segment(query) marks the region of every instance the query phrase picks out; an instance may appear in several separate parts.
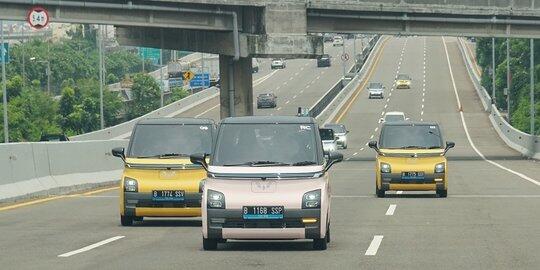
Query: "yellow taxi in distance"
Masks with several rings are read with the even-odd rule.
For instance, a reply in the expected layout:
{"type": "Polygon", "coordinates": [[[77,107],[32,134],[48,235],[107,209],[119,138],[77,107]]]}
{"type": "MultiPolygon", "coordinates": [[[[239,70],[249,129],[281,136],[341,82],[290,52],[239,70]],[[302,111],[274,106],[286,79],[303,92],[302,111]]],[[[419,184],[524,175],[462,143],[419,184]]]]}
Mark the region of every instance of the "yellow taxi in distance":
{"type": "Polygon", "coordinates": [[[378,143],[374,141],[369,142],[369,147],[377,152],[375,171],[376,169],[376,193],[377,197],[384,197],[386,191],[393,190],[416,191],[435,191],[439,197],[447,197],[448,187],[448,180],[447,175],[448,171],[447,162],[445,155],[449,149],[456,145],[452,142],[447,142],[444,146],[439,126],[437,123],[401,121],[397,122],[385,123],[382,127],[378,143]]]}
{"type": "Polygon", "coordinates": [[[131,226],[134,221],[142,221],[144,217],[196,217],[201,215],[201,181],[206,178],[206,170],[201,166],[190,162],[190,154],[201,153],[211,154],[215,129],[214,120],[207,119],[185,118],[161,118],[140,120],[134,127],[127,151],[120,147],[112,150],[113,155],[122,158],[125,164],[125,168],[120,183],[120,217],[122,226],[131,226]]]}
{"type": "Polygon", "coordinates": [[[400,74],[397,76],[396,83],[396,88],[399,89],[403,88],[410,89],[411,87],[411,82],[412,80],[408,75],[404,74],[400,74]]]}

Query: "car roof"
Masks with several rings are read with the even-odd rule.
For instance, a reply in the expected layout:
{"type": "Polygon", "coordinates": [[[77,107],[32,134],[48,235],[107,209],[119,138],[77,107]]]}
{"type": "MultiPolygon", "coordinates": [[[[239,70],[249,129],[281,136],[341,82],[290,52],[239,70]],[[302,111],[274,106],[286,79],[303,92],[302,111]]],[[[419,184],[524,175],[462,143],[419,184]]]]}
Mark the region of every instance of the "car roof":
{"type": "Polygon", "coordinates": [[[287,116],[244,116],[242,117],[232,117],[226,118],[221,121],[222,124],[314,124],[315,120],[311,117],[287,116]]]}
{"type": "Polygon", "coordinates": [[[397,121],[393,122],[388,122],[383,125],[386,126],[437,126],[437,127],[439,126],[437,122],[429,122],[411,121],[397,121]]]}
{"type": "Polygon", "coordinates": [[[201,125],[214,124],[214,121],[212,119],[202,118],[149,118],[147,119],[143,119],[137,122],[137,125],[160,125],[158,124],[167,125],[176,125],[174,124],[183,125],[181,124],[188,125],[192,124],[195,125],[201,125]]]}
{"type": "Polygon", "coordinates": [[[402,116],[402,115],[404,116],[405,115],[404,112],[392,111],[391,112],[387,112],[386,111],[385,116],[388,115],[398,115],[402,116]]]}

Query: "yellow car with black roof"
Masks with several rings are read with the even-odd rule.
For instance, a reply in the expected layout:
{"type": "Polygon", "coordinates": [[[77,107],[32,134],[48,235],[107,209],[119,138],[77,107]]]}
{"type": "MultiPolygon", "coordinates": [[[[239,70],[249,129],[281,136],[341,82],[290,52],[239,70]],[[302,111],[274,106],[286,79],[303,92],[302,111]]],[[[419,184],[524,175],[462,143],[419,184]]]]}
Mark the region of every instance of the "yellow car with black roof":
{"type": "Polygon", "coordinates": [[[120,182],[120,217],[122,226],[130,226],[136,221],[142,221],[144,217],[197,217],[201,215],[201,181],[206,178],[206,171],[201,165],[190,163],[190,155],[197,153],[203,153],[211,155],[215,128],[214,120],[191,118],[161,118],[140,120],[135,126],[132,133],[127,151],[123,148],[116,148],[112,150],[113,155],[122,158],[125,164],[123,175],[120,182]]]}
{"type": "Polygon", "coordinates": [[[447,151],[456,145],[452,142],[443,143],[440,126],[436,123],[420,122],[401,121],[383,124],[378,142],[374,141],[369,142],[369,147],[377,152],[375,169],[376,173],[376,197],[384,197],[386,191],[396,190],[411,191],[435,191],[439,197],[447,197],[448,187],[448,164],[446,156],[447,151]]]}

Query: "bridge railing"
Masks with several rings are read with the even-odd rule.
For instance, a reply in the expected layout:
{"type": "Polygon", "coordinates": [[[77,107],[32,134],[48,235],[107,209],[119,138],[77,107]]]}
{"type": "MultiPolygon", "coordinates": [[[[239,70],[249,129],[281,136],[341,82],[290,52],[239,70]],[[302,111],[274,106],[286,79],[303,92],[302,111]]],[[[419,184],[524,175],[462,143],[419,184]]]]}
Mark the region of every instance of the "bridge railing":
{"type": "Polygon", "coordinates": [[[537,159],[540,159],[540,136],[534,136],[521,131],[515,128],[509,123],[506,120],[495,105],[491,103],[491,98],[485,88],[481,84],[479,74],[475,73],[474,61],[471,59],[475,56],[471,56],[462,38],[458,38],[458,44],[466,66],[466,68],[484,108],[489,114],[489,118],[493,126],[503,141],[510,147],[526,156],[537,159]]]}

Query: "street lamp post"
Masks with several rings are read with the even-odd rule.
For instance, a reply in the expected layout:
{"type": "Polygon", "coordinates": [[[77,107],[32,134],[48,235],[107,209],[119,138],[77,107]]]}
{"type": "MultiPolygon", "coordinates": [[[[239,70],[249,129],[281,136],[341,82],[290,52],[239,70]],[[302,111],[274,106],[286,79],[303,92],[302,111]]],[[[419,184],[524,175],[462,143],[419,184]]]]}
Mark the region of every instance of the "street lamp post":
{"type": "Polygon", "coordinates": [[[3,109],[4,131],[4,141],[5,143],[9,143],[8,119],[8,106],[7,102],[6,77],[5,56],[4,43],[3,20],[0,20],[0,54],[2,62],[2,79],[3,101],[3,109]]]}

